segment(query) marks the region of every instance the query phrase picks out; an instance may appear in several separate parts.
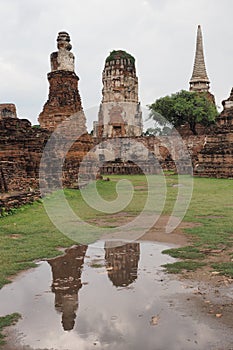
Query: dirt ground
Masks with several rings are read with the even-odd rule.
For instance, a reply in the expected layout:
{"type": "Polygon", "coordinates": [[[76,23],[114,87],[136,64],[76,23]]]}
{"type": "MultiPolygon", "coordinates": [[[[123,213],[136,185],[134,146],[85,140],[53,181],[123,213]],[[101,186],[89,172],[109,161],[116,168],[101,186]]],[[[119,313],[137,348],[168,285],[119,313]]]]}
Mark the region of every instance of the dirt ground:
{"type": "Polygon", "coordinates": [[[163,215],[165,216],[160,216],[160,217],[154,226],[142,237],[141,236],[141,240],[154,241],[175,244],[179,246],[184,246],[189,244],[189,242],[188,238],[184,233],[184,229],[187,228],[192,228],[196,226],[201,225],[200,224],[185,222],[181,222],[177,228],[171,233],[167,233],[165,232],[165,228],[167,224],[170,217],[171,216],[167,216],[163,215]]]}

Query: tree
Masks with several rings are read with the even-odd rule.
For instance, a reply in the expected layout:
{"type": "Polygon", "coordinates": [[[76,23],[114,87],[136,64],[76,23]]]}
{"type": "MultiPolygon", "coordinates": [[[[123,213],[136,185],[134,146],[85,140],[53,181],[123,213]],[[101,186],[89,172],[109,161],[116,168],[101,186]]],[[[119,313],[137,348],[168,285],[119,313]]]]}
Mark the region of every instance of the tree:
{"type": "Polygon", "coordinates": [[[157,99],[154,103],[148,106],[150,111],[150,118],[154,119],[156,123],[162,125],[163,127],[168,126],[168,128],[171,123],[174,127],[178,127],[186,123],[188,123],[190,129],[196,136],[196,124],[199,123],[205,126],[212,124],[215,120],[218,114],[215,104],[209,99],[206,93],[202,92],[203,93],[191,92],[183,90],[177,93],[157,99]]]}

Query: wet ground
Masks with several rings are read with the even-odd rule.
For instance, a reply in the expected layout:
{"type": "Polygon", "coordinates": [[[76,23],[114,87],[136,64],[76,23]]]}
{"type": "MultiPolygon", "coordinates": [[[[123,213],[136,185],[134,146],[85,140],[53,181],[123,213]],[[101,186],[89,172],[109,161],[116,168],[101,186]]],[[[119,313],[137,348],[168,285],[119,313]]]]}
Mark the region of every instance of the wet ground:
{"type": "MultiPolygon", "coordinates": [[[[179,281],[175,278],[165,274],[161,265],[174,260],[170,257],[161,254],[161,251],[168,248],[168,244],[149,242],[127,243],[123,242],[118,246],[112,242],[104,242],[100,241],[90,246],[76,246],[69,249],[64,256],[39,263],[38,267],[22,274],[16,278],[14,282],[4,287],[0,292],[0,315],[18,312],[23,316],[18,323],[7,330],[8,342],[2,349],[7,350],[39,349],[68,350],[108,349],[115,350],[189,350],[194,349],[229,350],[233,349],[233,322],[222,323],[221,316],[211,315],[201,306],[202,301],[208,309],[210,302],[207,297],[204,301],[199,298],[200,291],[197,286],[189,281],[179,281]]],[[[232,298],[231,289],[227,289],[228,297],[232,298]]]]}

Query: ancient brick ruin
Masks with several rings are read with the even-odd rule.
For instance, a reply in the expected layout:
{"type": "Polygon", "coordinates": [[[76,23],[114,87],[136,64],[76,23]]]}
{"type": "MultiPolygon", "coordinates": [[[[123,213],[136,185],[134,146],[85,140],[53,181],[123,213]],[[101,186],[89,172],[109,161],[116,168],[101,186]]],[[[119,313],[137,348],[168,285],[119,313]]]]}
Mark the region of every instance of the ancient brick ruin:
{"type": "MultiPolygon", "coordinates": [[[[233,88],[230,97],[222,102],[223,106],[223,110],[217,119],[217,123],[213,129],[206,134],[204,144],[197,154],[196,160],[194,163],[194,173],[200,176],[210,177],[229,178],[233,177],[233,162],[232,158],[233,154],[233,88]]],[[[214,102],[214,97],[209,91],[209,80],[207,76],[204,59],[201,29],[199,25],[198,27],[196,53],[193,74],[190,83],[190,90],[193,91],[207,92],[210,99],[214,102]]]]}
{"type": "Polygon", "coordinates": [[[200,151],[198,155],[198,161],[195,168],[195,173],[201,176],[211,177],[226,178],[233,178],[233,88],[230,95],[228,99],[223,101],[223,111],[219,116],[217,120],[217,124],[214,130],[211,134],[207,136],[204,146],[200,151]]]}
{"type": "MultiPolygon", "coordinates": [[[[94,136],[88,135],[86,127],[86,121],[78,88],[79,79],[74,70],[74,55],[70,52],[71,48],[69,33],[60,32],[57,39],[58,51],[51,54],[51,71],[48,75],[49,87],[49,96],[39,117],[40,127],[36,126],[32,127],[28,120],[18,118],[14,104],[0,104],[0,208],[11,208],[30,202],[40,197],[39,184],[39,173],[42,154],[46,154],[47,161],[42,170],[49,175],[44,181],[51,186],[51,189],[56,189],[57,182],[61,180],[64,187],[76,188],[80,186],[80,177],[89,179],[95,177],[98,172],[105,174],[123,174],[158,173],[163,169],[179,171],[179,173],[191,173],[191,166],[188,157],[183,151],[185,145],[191,158],[195,173],[200,176],[225,177],[233,177],[233,88],[228,99],[223,102],[223,111],[220,115],[214,128],[207,130],[200,127],[199,134],[195,136],[182,129],[183,143],[179,143],[179,138],[175,135],[157,137],[153,136],[148,137],[142,136],[142,116],[138,94],[138,79],[136,75],[134,58],[124,51],[114,51],[107,57],[103,74],[103,96],[99,111],[98,120],[94,125],[94,136]],[[60,147],[47,154],[44,147],[55,131],[56,141],[60,147]],[[64,157],[61,176],[56,166],[55,158],[64,157]],[[63,150],[68,141],[70,146],[68,151],[63,150]],[[81,161],[85,166],[80,167],[81,161]]],[[[213,102],[215,97],[209,92],[209,81],[206,71],[204,59],[201,28],[198,27],[196,52],[193,73],[190,82],[190,90],[208,93],[213,102]]]]}
{"type": "Polygon", "coordinates": [[[72,47],[70,43],[70,37],[68,33],[64,32],[60,32],[58,35],[57,42],[58,52],[53,52],[50,57],[51,65],[51,71],[48,75],[49,87],[49,95],[48,100],[45,104],[43,110],[40,114],[38,119],[41,127],[50,131],[54,131],[57,125],[58,125],[64,121],[72,115],[77,114],[78,125],[76,125],[80,135],[87,132],[86,125],[86,119],[82,107],[80,95],[78,89],[78,83],[79,79],[74,70],[74,63],[75,57],[70,51],[72,47]]]}
{"type": "Polygon", "coordinates": [[[111,137],[136,137],[142,135],[142,115],[138,95],[138,79],[136,75],[135,60],[133,56],[122,50],[112,51],[106,60],[102,78],[103,82],[102,98],[102,102],[99,109],[98,122],[94,122],[94,137],[102,138],[111,137]]]}
{"type": "Polygon", "coordinates": [[[59,169],[54,168],[54,159],[60,157],[62,153],[64,144],[72,138],[71,146],[68,153],[63,155],[65,157],[60,180],[66,187],[78,187],[78,171],[80,163],[85,155],[91,148],[93,144],[93,140],[87,133],[85,116],[82,107],[81,100],[78,89],[78,78],[74,71],[74,55],[70,52],[71,48],[69,35],[64,32],[60,32],[57,39],[58,45],[58,52],[52,53],[51,58],[51,73],[47,74],[50,86],[49,91],[49,97],[39,117],[40,127],[32,127],[30,121],[17,118],[15,105],[11,104],[0,104],[0,191],[2,194],[0,198],[0,206],[8,209],[31,201],[40,197],[39,188],[39,174],[41,158],[47,142],[51,136],[53,131],[58,129],[62,124],[63,127],[58,134],[56,139],[60,141],[60,149],[51,152],[47,155],[49,160],[46,165],[42,170],[47,174],[46,180],[52,189],[57,182],[59,169]]]}

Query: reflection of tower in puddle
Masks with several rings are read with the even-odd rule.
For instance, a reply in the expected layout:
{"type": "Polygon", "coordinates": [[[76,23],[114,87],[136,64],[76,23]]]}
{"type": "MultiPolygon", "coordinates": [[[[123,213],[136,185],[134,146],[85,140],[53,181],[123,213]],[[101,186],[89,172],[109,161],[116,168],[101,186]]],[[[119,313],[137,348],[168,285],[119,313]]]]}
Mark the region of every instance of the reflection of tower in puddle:
{"type": "Polygon", "coordinates": [[[116,242],[105,242],[105,258],[107,266],[109,280],[110,279],[115,287],[124,287],[129,285],[134,282],[137,278],[138,264],[140,256],[140,243],[129,243],[125,244],[121,241],[116,247],[116,242]]]}
{"type": "Polygon", "coordinates": [[[88,247],[84,245],[72,247],[66,250],[66,254],[62,256],[48,260],[48,263],[51,265],[53,277],[52,290],[55,294],[55,306],[56,310],[62,313],[62,321],[63,329],[66,331],[72,330],[74,326],[75,322],[76,315],[76,311],[78,307],[78,291],[82,286],[81,279],[81,275],[85,254],[88,247]]]}

